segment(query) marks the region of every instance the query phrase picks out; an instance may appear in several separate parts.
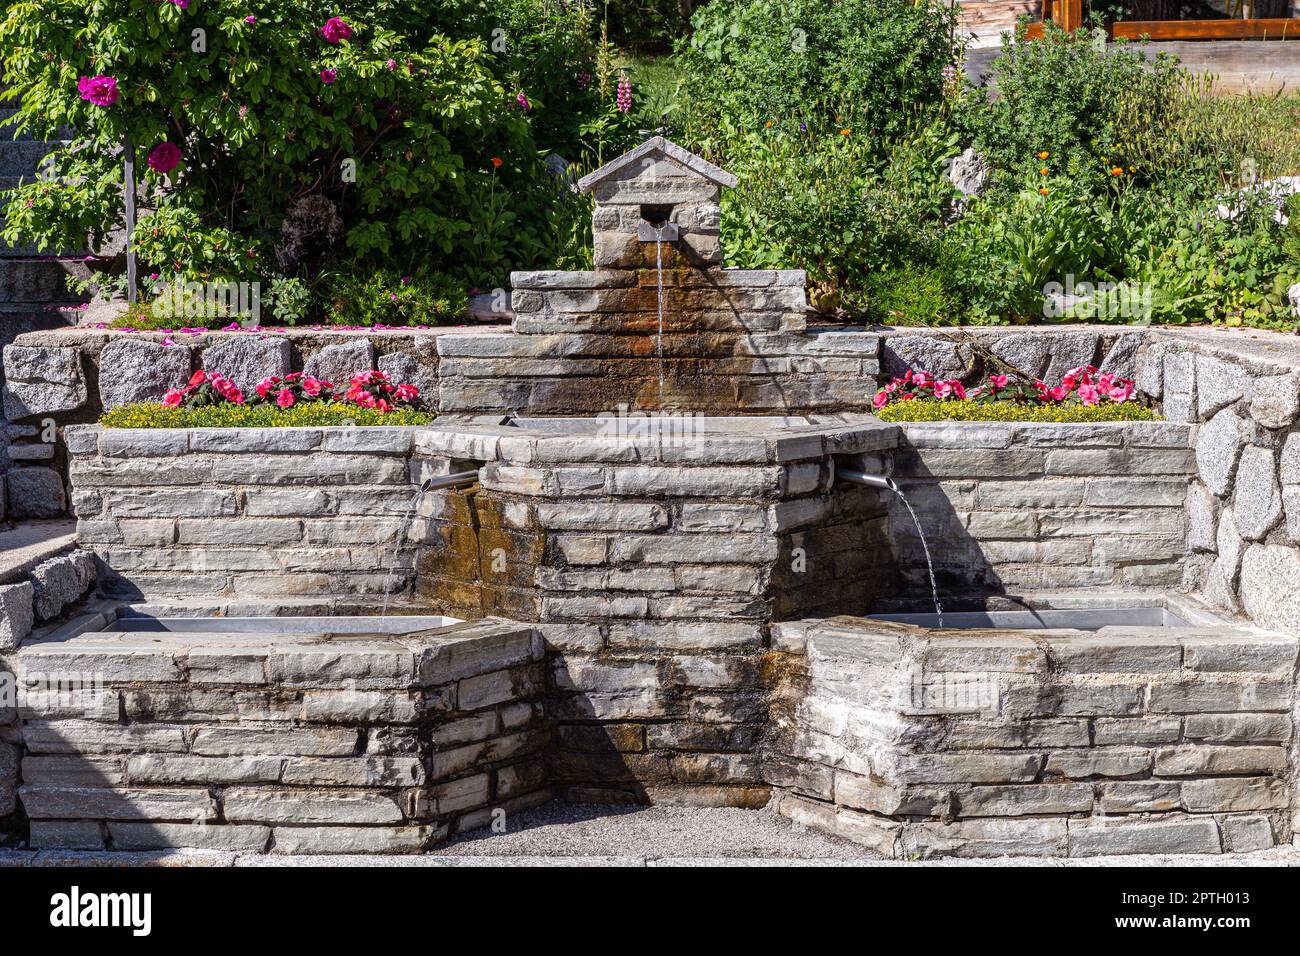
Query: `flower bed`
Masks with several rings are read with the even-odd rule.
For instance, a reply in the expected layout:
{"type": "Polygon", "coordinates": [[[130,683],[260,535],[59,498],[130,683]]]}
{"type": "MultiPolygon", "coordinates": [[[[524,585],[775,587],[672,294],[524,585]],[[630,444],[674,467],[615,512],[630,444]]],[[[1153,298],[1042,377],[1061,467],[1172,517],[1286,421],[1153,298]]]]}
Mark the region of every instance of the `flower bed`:
{"type": "Polygon", "coordinates": [[[437,416],[433,413],[397,408],[386,413],[341,402],[313,402],[282,409],[274,405],[241,405],[230,403],[191,408],[169,407],[153,403],[136,403],[119,406],[105,413],[99,423],[108,428],[215,428],[288,427],[342,425],[373,426],[405,426],[430,424],[437,416]]]}
{"type": "Polygon", "coordinates": [[[1135,401],[1136,382],[1110,373],[1101,373],[1095,365],[1084,365],[1068,371],[1057,386],[1048,386],[1044,381],[1003,374],[991,374],[984,383],[968,388],[958,379],[940,379],[928,372],[908,370],[902,377],[896,377],[877,392],[872,404],[880,418],[890,421],[935,421],[940,420],[1081,422],[1096,422],[1152,419],[1157,416],[1135,401]]]}

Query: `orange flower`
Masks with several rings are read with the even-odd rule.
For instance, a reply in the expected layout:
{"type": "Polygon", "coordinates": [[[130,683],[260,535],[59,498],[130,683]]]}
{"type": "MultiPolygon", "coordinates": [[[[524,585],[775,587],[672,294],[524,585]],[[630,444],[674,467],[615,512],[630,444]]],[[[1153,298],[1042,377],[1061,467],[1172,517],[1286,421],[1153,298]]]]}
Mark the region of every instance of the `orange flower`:
{"type": "Polygon", "coordinates": [[[1049,169],[1046,167],[1044,167],[1039,170],[1040,174],[1045,176],[1049,174],[1049,169]]]}
{"type": "Polygon", "coordinates": [[[773,126],[773,121],[769,120],[768,120],[765,125],[769,128],[773,126]]]}
{"type": "Polygon", "coordinates": [[[1044,150],[1037,153],[1036,156],[1041,160],[1045,160],[1049,158],[1050,154],[1048,151],[1044,150]]]}
{"type": "Polygon", "coordinates": [[[1111,169],[1109,173],[1113,176],[1119,176],[1123,175],[1124,171],[1122,167],[1116,166],[1111,169]]]}
{"type": "Polygon", "coordinates": [[[493,156],[495,157],[491,157],[491,162],[494,168],[499,168],[503,165],[503,160],[498,157],[493,156]]]}
{"type": "Polygon", "coordinates": [[[840,135],[846,137],[851,134],[851,129],[846,128],[840,130],[840,135]]]}
{"type": "Polygon", "coordinates": [[[1039,191],[1041,195],[1046,195],[1049,193],[1049,189],[1045,187],[1040,187],[1039,191]]]}

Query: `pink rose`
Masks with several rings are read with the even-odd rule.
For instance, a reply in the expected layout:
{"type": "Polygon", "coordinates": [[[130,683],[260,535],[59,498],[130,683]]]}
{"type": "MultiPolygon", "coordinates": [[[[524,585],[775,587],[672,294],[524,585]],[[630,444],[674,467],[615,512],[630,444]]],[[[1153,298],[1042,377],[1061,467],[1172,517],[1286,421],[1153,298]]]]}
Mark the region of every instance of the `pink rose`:
{"type": "Polygon", "coordinates": [[[182,392],[174,388],[167,391],[163,398],[162,404],[166,407],[177,407],[181,404],[183,397],[182,392]]]}
{"type": "Polygon", "coordinates": [[[353,28],[339,17],[331,17],[320,30],[329,43],[337,45],[342,41],[350,38],[353,34],[353,28]]]}
{"type": "Polygon", "coordinates": [[[320,71],[320,77],[322,82],[327,85],[333,84],[337,78],[337,70],[333,68],[325,68],[320,71]]]}
{"type": "Polygon", "coordinates": [[[108,106],[114,104],[120,97],[115,78],[104,75],[98,75],[93,77],[81,77],[78,82],[78,90],[82,99],[100,106],[108,106]]]}
{"type": "Polygon", "coordinates": [[[295,398],[292,390],[288,388],[284,388],[277,394],[276,402],[279,407],[286,409],[292,406],[295,402],[295,398]]]}
{"type": "Polygon", "coordinates": [[[159,173],[164,174],[170,173],[179,163],[182,155],[181,150],[174,144],[168,141],[163,141],[152,148],[147,155],[147,163],[150,168],[159,173]]]}

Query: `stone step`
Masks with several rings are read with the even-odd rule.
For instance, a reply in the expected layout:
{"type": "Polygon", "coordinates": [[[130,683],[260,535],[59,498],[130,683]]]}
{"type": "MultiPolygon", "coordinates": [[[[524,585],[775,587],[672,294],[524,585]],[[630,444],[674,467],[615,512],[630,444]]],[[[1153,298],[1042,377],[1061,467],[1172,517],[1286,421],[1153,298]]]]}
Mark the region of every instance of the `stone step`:
{"type": "Polygon", "coordinates": [[[43,157],[57,149],[68,144],[64,141],[7,140],[0,134],[0,177],[28,176],[34,173],[43,157]]]}
{"type": "MultiPolygon", "coordinates": [[[[8,123],[19,110],[11,108],[0,108],[0,141],[42,141],[44,137],[39,138],[31,131],[16,132],[8,123]]],[[[70,126],[58,126],[54,132],[54,139],[67,141],[73,134],[70,126]]]]}
{"type": "Polygon", "coordinates": [[[66,279],[71,275],[87,279],[92,271],[83,259],[77,258],[34,257],[30,258],[0,258],[0,303],[72,303],[83,300],[67,288],[66,279]]]}

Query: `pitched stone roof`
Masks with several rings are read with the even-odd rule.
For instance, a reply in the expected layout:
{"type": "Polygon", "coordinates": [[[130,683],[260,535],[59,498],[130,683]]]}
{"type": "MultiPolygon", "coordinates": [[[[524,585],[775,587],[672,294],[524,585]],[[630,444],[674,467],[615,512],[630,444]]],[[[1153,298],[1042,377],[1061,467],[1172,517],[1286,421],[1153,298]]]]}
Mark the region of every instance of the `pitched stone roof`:
{"type": "Polygon", "coordinates": [[[579,180],[578,187],[581,192],[587,193],[604,180],[651,154],[658,153],[674,160],[704,178],[721,186],[731,188],[736,186],[738,181],[733,175],[660,136],[654,136],[630,151],[608,163],[579,180]]]}

